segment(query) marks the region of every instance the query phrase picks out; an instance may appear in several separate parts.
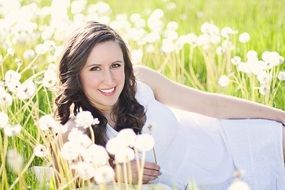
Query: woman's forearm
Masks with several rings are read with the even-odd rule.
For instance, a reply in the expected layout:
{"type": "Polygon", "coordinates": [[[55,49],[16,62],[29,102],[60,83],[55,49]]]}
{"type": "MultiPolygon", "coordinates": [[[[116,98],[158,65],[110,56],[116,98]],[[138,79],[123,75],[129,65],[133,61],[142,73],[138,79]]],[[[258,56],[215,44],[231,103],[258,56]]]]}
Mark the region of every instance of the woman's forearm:
{"type": "Polygon", "coordinates": [[[207,96],[208,96],[208,102],[213,106],[212,113],[210,111],[208,114],[214,117],[221,118],[261,118],[273,120],[285,123],[285,113],[283,110],[274,108],[269,106],[238,98],[235,97],[209,93],[207,96]]]}

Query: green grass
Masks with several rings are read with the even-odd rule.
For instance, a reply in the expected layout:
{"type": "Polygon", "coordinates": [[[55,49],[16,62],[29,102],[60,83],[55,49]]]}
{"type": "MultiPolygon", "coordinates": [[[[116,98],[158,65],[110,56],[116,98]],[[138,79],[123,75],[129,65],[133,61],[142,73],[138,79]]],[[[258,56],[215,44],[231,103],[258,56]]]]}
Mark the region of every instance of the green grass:
{"type": "MultiPolygon", "coordinates": [[[[235,49],[230,52],[232,56],[237,55],[244,59],[247,51],[251,49],[257,51],[260,59],[262,52],[267,50],[272,51],[277,51],[280,55],[285,56],[285,26],[284,22],[285,18],[285,2],[277,0],[250,0],[246,1],[228,0],[193,0],[189,1],[181,0],[172,1],[168,0],[139,0],[141,1],[129,0],[120,1],[114,0],[103,1],[109,4],[112,11],[110,16],[111,20],[115,19],[118,14],[126,14],[128,18],[132,13],[139,13],[146,21],[153,9],[160,9],[164,11],[163,21],[164,25],[171,21],[176,21],[179,25],[177,31],[180,35],[194,32],[197,36],[201,34],[200,28],[203,23],[207,22],[211,22],[217,25],[220,29],[227,26],[234,28],[240,33],[247,32],[252,36],[248,44],[242,44],[237,41],[238,35],[234,36],[232,40],[235,45],[235,49]]],[[[259,94],[256,89],[257,81],[254,77],[251,77],[237,71],[235,67],[221,57],[216,56],[208,58],[202,48],[196,48],[186,45],[181,51],[168,54],[160,52],[161,41],[155,43],[155,50],[150,53],[146,53],[146,46],[140,47],[137,42],[130,42],[130,48],[140,48],[144,50],[144,54],[142,60],[144,64],[160,71],[170,78],[190,86],[204,90],[227,94],[244,98],[281,108],[285,110],[285,104],[284,97],[285,91],[284,82],[279,82],[275,76],[270,95],[265,96],[259,94]],[[221,88],[217,83],[217,78],[222,74],[229,74],[233,73],[239,83],[234,83],[225,88],[221,88]],[[212,79],[206,76],[211,72],[215,73],[212,79]],[[213,61],[213,65],[208,64],[213,61]]],[[[50,113],[54,110],[54,100],[55,92],[43,88],[39,83],[43,75],[39,72],[44,72],[50,62],[49,58],[55,58],[57,63],[59,57],[54,56],[55,53],[52,51],[35,59],[31,67],[22,73],[22,82],[35,74],[40,74],[34,78],[38,85],[39,89],[37,93],[31,100],[22,102],[16,99],[11,107],[0,106],[0,110],[9,114],[11,122],[17,123],[21,123],[27,132],[35,138],[40,134],[36,128],[39,116],[50,113]]],[[[24,51],[28,49],[33,49],[39,44],[43,42],[40,38],[36,37],[34,39],[25,43],[12,44],[15,51],[15,56],[8,56],[2,63],[0,60],[0,81],[4,81],[4,73],[10,69],[17,70],[15,62],[17,58],[23,59],[23,65],[18,69],[21,71],[32,62],[23,58],[24,51]]],[[[8,139],[8,143],[9,147],[16,147],[24,157],[26,162],[32,154],[34,148],[26,142],[33,142],[23,133],[22,138],[14,137],[8,139]]],[[[7,53],[5,45],[10,43],[13,37],[10,33],[4,36],[0,35],[0,53],[4,58],[7,53]]],[[[41,27],[48,26],[50,21],[50,15],[42,18],[37,17],[32,20],[38,24],[36,32],[39,37],[41,27]]],[[[30,172],[25,176],[26,186],[37,187],[33,174],[30,172]]],[[[4,137],[3,131],[0,131],[1,138],[0,141],[0,166],[4,159],[3,155],[5,151],[5,147],[3,147],[4,137]]],[[[4,163],[3,167],[7,168],[8,179],[10,186],[16,176],[4,163]]],[[[51,5],[51,1],[38,0],[34,2],[40,7],[51,5]]],[[[43,163],[43,159],[37,158],[33,161],[32,165],[43,163]]],[[[0,188],[8,189],[1,181],[3,176],[0,171],[0,188]]],[[[274,72],[280,71],[285,69],[284,63],[275,69],[274,72]]],[[[6,19],[5,15],[1,11],[1,3],[0,5],[0,19],[6,19]]],[[[89,4],[85,9],[84,16],[88,6],[100,1],[94,1],[88,0],[89,4]]],[[[23,6],[28,4],[32,1],[22,0],[23,6]]],[[[57,46],[63,45],[63,41],[55,41],[57,46]]],[[[37,143],[42,142],[42,138],[38,137],[37,143]]],[[[69,16],[72,17],[70,10],[68,10],[69,16]]],[[[146,31],[151,30],[147,26],[146,31]]],[[[15,189],[21,189],[19,185],[15,189]]],[[[17,12],[12,9],[11,12],[17,12]]],[[[124,39],[124,33],[121,34],[124,39]]]]}

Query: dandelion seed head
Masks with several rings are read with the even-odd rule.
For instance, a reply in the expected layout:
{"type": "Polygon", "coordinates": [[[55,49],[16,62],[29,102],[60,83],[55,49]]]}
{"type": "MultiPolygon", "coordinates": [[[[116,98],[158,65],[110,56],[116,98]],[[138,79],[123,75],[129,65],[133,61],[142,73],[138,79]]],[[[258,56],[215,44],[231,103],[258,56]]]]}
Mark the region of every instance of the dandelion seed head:
{"type": "Polygon", "coordinates": [[[219,85],[224,88],[228,86],[230,82],[230,81],[229,77],[225,75],[223,75],[219,78],[218,83],[219,85]]]}
{"type": "Polygon", "coordinates": [[[245,43],[249,42],[250,38],[250,35],[246,32],[242,33],[239,35],[239,40],[241,43],[245,43]]]}
{"type": "Polygon", "coordinates": [[[8,164],[12,169],[15,173],[20,173],[23,168],[23,166],[24,160],[22,155],[15,149],[8,149],[7,154],[7,162],[8,164]]]}
{"type": "Polygon", "coordinates": [[[47,146],[41,145],[43,144],[39,144],[35,146],[34,151],[35,156],[40,157],[46,157],[48,155],[48,151],[46,147],[47,146]]]}
{"type": "Polygon", "coordinates": [[[118,133],[117,138],[119,138],[123,141],[125,141],[125,143],[124,144],[128,146],[133,147],[136,139],[136,135],[134,131],[131,129],[123,129],[118,133]]]}
{"type": "MultiPolygon", "coordinates": [[[[278,75],[278,79],[281,81],[285,81],[285,71],[280,71],[278,75]]],[[[1,120],[1,119],[0,118],[0,120],[1,120]]]]}
{"type": "Polygon", "coordinates": [[[154,139],[151,135],[147,134],[140,134],[142,135],[137,135],[135,142],[135,147],[138,151],[143,152],[145,152],[151,150],[154,146],[154,139]]]}
{"type": "Polygon", "coordinates": [[[77,113],[75,120],[76,124],[77,127],[81,127],[86,128],[91,127],[92,124],[93,126],[94,120],[94,119],[91,113],[92,112],[86,111],[79,111],[81,112],[77,113]]]}
{"type": "Polygon", "coordinates": [[[61,155],[63,158],[63,159],[71,161],[74,160],[76,160],[79,156],[83,147],[79,146],[77,143],[73,142],[66,142],[61,149],[61,155]]]}
{"type": "Polygon", "coordinates": [[[0,112],[0,128],[4,128],[9,125],[9,118],[7,114],[3,112],[0,112]]]}
{"type": "Polygon", "coordinates": [[[108,161],[109,157],[107,152],[105,148],[101,146],[93,144],[86,149],[81,152],[83,159],[86,162],[92,163],[96,168],[100,166],[102,166],[108,163],[108,161]]]}
{"type": "Polygon", "coordinates": [[[120,149],[120,151],[118,151],[115,155],[115,159],[116,163],[126,163],[134,159],[135,157],[134,150],[128,147],[123,147],[125,148],[120,149]]]}
{"type": "Polygon", "coordinates": [[[102,183],[105,184],[113,181],[115,176],[115,172],[114,172],[113,168],[107,165],[108,166],[103,166],[99,168],[96,169],[94,174],[94,178],[97,183],[100,184],[102,183]]]}
{"type": "Polygon", "coordinates": [[[21,131],[22,128],[20,124],[15,124],[17,125],[9,125],[4,128],[4,133],[6,136],[10,136],[9,137],[18,135],[21,131]]]}

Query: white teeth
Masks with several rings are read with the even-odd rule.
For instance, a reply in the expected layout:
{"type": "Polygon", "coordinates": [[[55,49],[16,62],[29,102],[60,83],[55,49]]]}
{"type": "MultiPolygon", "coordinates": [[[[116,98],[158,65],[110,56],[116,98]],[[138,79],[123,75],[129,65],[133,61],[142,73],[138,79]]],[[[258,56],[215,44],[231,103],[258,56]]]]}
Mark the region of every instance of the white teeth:
{"type": "Polygon", "coordinates": [[[113,92],[115,88],[110,88],[112,89],[104,90],[99,90],[102,91],[104,93],[109,93],[113,92]]]}

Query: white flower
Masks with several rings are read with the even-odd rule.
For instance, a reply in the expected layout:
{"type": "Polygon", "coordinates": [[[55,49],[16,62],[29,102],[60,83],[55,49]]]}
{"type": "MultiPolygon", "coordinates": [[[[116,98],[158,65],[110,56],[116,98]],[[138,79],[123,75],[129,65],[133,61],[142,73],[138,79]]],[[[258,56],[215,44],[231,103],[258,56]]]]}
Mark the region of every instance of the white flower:
{"type": "Polygon", "coordinates": [[[231,80],[227,77],[229,76],[223,75],[219,78],[218,83],[221,87],[227,87],[229,85],[230,81],[231,80]]]}
{"type": "Polygon", "coordinates": [[[35,50],[38,55],[42,55],[48,52],[49,51],[48,47],[44,44],[38,44],[35,48],[35,50]]]}
{"type": "Polygon", "coordinates": [[[77,137],[83,135],[83,131],[76,128],[72,128],[68,135],[68,139],[69,141],[73,141],[76,142],[77,141],[77,137]]]}
{"type": "Polygon", "coordinates": [[[2,112],[0,112],[0,128],[4,128],[9,125],[9,118],[6,113],[2,112]]]}
{"type": "Polygon", "coordinates": [[[258,61],[258,56],[257,52],[253,50],[249,50],[247,53],[246,58],[247,56],[247,62],[254,62],[258,61]]]}
{"type": "Polygon", "coordinates": [[[128,144],[126,144],[126,143],[123,139],[115,137],[116,138],[113,138],[109,140],[108,141],[106,145],[106,150],[111,154],[115,155],[123,149],[123,148],[128,146],[128,144]]]}
{"type": "Polygon", "coordinates": [[[201,27],[201,31],[203,34],[214,35],[219,35],[219,29],[216,25],[211,23],[206,22],[202,24],[201,27]]]}
{"type": "Polygon", "coordinates": [[[68,135],[68,139],[69,141],[74,143],[78,145],[79,146],[86,148],[90,146],[93,143],[91,139],[85,134],[83,134],[83,132],[75,128],[74,127],[68,135]]]}
{"type": "Polygon", "coordinates": [[[53,130],[54,134],[58,135],[59,134],[65,134],[67,132],[68,128],[68,126],[66,125],[62,125],[58,123],[57,125],[53,127],[53,130]]]}
{"type": "Polygon", "coordinates": [[[4,90],[2,92],[1,90],[0,97],[0,105],[5,105],[9,106],[13,104],[12,103],[13,99],[11,95],[4,90]]]}
{"type": "MultiPolygon", "coordinates": [[[[278,75],[278,79],[281,81],[285,81],[285,71],[280,71],[278,75]]],[[[0,126],[0,128],[1,128],[1,127],[0,126]]]]}
{"type": "Polygon", "coordinates": [[[174,51],[176,47],[175,46],[174,42],[172,40],[164,39],[162,41],[162,45],[161,50],[166,53],[170,53],[174,51]]]}
{"type": "Polygon", "coordinates": [[[80,111],[76,116],[75,120],[76,124],[77,127],[81,127],[86,128],[91,127],[91,125],[98,124],[98,118],[97,120],[93,118],[92,114],[90,113],[92,112],[86,111],[80,111]]]}
{"type": "Polygon", "coordinates": [[[131,129],[123,129],[118,133],[117,138],[123,139],[121,140],[126,142],[124,143],[125,145],[133,147],[136,139],[136,135],[134,131],[131,129]]]}
{"type": "Polygon", "coordinates": [[[107,152],[105,148],[103,146],[95,145],[97,144],[93,144],[86,149],[81,152],[81,154],[83,158],[84,161],[87,162],[91,163],[96,167],[98,167],[107,164],[108,162],[109,157],[107,152]]]}
{"type": "Polygon", "coordinates": [[[140,134],[142,135],[138,135],[135,142],[135,147],[138,151],[143,152],[145,152],[151,150],[154,146],[154,140],[152,136],[148,134],[140,134]]]}
{"type": "Polygon", "coordinates": [[[216,49],[216,54],[219,55],[223,55],[221,54],[225,53],[225,49],[220,46],[219,45],[216,49]]]}
{"type": "Polygon", "coordinates": [[[239,41],[242,43],[247,43],[250,39],[250,35],[248,33],[244,32],[245,33],[241,33],[239,36],[239,41]]]}
{"type": "Polygon", "coordinates": [[[229,27],[225,27],[223,28],[222,28],[221,32],[221,36],[225,37],[223,38],[228,38],[232,35],[237,33],[238,32],[229,27]]]}
{"type": "Polygon", "coordinates": [[[280,59],[280,56],[278,52],[274,52],[267,51],[263,52],[262,56],[262,60],[264,61],[268,64],[269,68],[271,68],[281,63],[282,63],[280,59]]]}
{"type": "Polygon", "coordinates": [[[241,58],[239,56],[235,56],[231,59],[231,63],[234,65],[239,65],[237,64],[241,63],[241,58]]]}
{"type": "Polygon", "coordinates": [[[52,115],[48,114],[50,115],[45,115],[41,117],[40,118],[38,124],[39,122],[39,128],[43,131],[52,130],[58,126],[58,124],[55,120],[52,115]]]}
{"type": "Polygon", "coordinates": [[[116,163],[126,163],[134,159],[135,157],[134,150],[128,147],[123,147],[125,148],[120,149],[120,151],[118,151],[115,155],[115,159],[116,163]]]}
{"type": "Polygon", "coordinates": [[[8,164],[12,169],[15,173],[20,173],[23,167],[24,160],[22,155],[20,155],[16,149],[9,149],[7,152],[7,162],[8,164]]]}
{"type": "Polygon", "coordinates": [[[94,169],[90,163],[84,162],[81,161],[81,162],[76,163],[75,168],[73,169],[75,169],[77,174],[81,179],[86,180],[87,180],[93,177],[94,175],[95,170],[94,169]]]}
{"type": "Polygon", "coordinates": [[[17,124],[15,125],[10,126],[10,125],[4,128],[4,131],[5,135],[10,136],[15,136],[19,134],[21,130],[22,126],[21,128],[21,125],[17,124]]]}
{"type": "Polygon", "coordinates": [[[86,1],[73,1],[71,4],[71,11],[73,15],[75,15],[82,12],[86,6],[86,1]]]}
{"type": "Polygon", "coordinates": [[[272,80],[272,75],[270,73],[266,73],[264,70],[264,72],[260,72],[258,73],[257,78],[260,83],[261,84],[270,85],[270,84],[272,80]]]}
{"type": "Polygon", "coordinates": [[[73,142],[66,142],[61,149],[61,153],[62,157],[66,160],[74,160],[78,158],[80,154],[81,150],[84,147],[82,147],[77,144],[73,142]]]}
{"type": "Polygon", "coordinates": [[[30,98],[34,95],[36,91],[36,87],[33,81],[32,80],[28,80],[26,81],[22,84],[21,84],[17,90],[17,97],[21,100],[25,100],[30,98]]]}
{"type": "Polygon", "coordinates": [[[115,176],[114,170],[111,168],[113,167],[111,167],[107,165],[108,166],[103,166],[99,168],[96,169],[94,175],[95,181],[99,184],[103,183],[105,184],[113,181],[115,176]]]}
{"type": "Polygon", "coordinates": [[[5,83],[7,87],[7,84],[12,83],[16,81],[18,82],[21,78],[21,74],[13,70],[8,70],[5,74],[5,83]]]}
{"type": "Polygon", "coordinates": [[[235,179],[231,185],[229,186],[228,190],[250,190],[250,189],[249,185],[245,182],[239,179],[235,179]]]}
{"type": "Polygon", "coordinates": [[[44,157],[48,155],[48,151],[46,147],[47,146],[41,145],[43,144],[39,144],[35,146],[34,151],[35,156],[40,157],[44,157]]]}
{"type": "Polygon", "coordinates": [[[7,48],[7,52],[10,56],[14,56],[15,52],[15,51],[12,47],[8,47],[10,48],[7,48]]]}
{"type": "Polygon", "coordinates": [[[26,59],[31,59],[35,57],[35,52],[34,51],[30,49],[31,50],[26,50],[24,53],[23,57],[26,59]]]}
{"type": "Polygon", "coordinates": [[[55,71],[51,70],[48,69],[44,74],[44,77],[42,81],[43,86],[47,88],[50,88],[55,86],[57,81],[57,76],[55,71]]]}
{"type": "Polygon", "coordinates": [[[265,96],[265,95],[269,95],[270,91],[270,85],[266,85],[262,84],[258,89],[259,89],[259,93],[265,96]]]}

